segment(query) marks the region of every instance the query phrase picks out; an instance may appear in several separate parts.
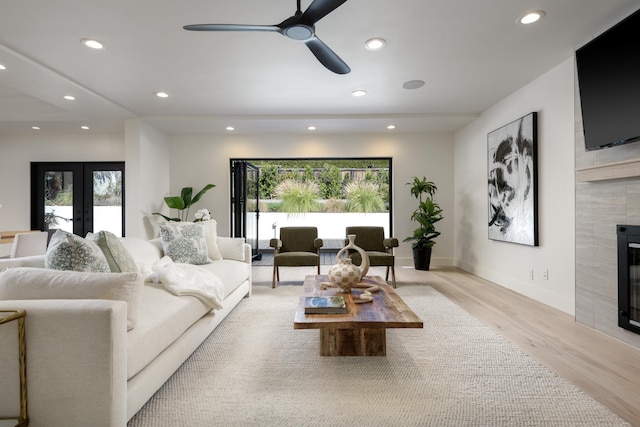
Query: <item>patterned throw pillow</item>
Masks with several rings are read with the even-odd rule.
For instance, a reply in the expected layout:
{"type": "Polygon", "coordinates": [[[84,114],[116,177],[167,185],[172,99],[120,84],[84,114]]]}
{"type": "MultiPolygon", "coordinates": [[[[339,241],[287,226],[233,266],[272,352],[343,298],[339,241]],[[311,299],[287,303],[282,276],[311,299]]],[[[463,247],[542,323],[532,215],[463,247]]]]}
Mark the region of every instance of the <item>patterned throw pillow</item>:
{"type": "Polygon", "coordinates": [[[191,223],[162,223],[160,226],[160,235],[162,242],[164,255],[169,256],[175,263],[186,263],[198,265],[210,263],[207,244],[203,227],[197,224],[191,223]]]}
{"type": "Polygon", "coordinates": [[[97,233],[87,233],[87,239],[96,242],[99,247],[104,254],[111,271],[116,273],[123,272],[137,272],[137,267],[136,262],[116,235],[108,231],[100,231],[97,233]]]}
{"type": "Polygon", "coordinates": [[[59,270],[65,270],[89,272],[109,272],[111,271],[104,255],[96,243],[73,234],[62,230],[57,230],[55,234],[51,237],[45,256],[45,268],[59,270]]]}

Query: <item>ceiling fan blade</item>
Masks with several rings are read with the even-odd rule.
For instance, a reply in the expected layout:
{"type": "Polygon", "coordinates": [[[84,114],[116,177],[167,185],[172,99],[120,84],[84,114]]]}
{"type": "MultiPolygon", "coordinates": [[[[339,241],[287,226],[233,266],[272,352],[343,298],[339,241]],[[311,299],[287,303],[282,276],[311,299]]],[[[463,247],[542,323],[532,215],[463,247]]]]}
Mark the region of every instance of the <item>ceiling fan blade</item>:
{"type": "Polygon", "coordinates": [[[302,16],[302,20],[311,24],[314,24],[321,19],[334,10],[347,1],[348,0],[314,0],[310,5],[305,11],[302,16]]]}
{"type": "Polygon", "coordinates": [[[281,31],[279,27],[274,25],[256,25],[234,24],[196,24],[192,25],[187,25],[183,27],[185,30],[194,31],[254,31],[277,32],[281,31]]]}
{"type": "Polygon", "coordinates": [[[350,68],[342,59],[317,37],[314,37],[304,42],[305,43],[317,59],[328,69],[338,74],[348,74],[351,70],[350,68]]]}

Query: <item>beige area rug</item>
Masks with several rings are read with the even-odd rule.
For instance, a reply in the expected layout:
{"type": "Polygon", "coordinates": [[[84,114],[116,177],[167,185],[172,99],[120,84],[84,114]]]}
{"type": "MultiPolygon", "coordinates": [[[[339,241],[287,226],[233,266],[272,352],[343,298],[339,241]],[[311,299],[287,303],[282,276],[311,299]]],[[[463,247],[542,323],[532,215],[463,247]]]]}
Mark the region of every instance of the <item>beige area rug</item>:
{"type": "Polygon", "coordinates": [[[293,330],[293,319],[301,286],[254,286],[254,296],[243,301],[207,340],[129,423],[129,427],[222,426],[485,426],[622,426],[626,423],[590,397],[474,318],[429,286],[402,283],[396,290],[425,323],[424,329],[392,329],[387,332],[387,357],[320,357],[319,352],[319,334],[317,330],[293,330]]]}

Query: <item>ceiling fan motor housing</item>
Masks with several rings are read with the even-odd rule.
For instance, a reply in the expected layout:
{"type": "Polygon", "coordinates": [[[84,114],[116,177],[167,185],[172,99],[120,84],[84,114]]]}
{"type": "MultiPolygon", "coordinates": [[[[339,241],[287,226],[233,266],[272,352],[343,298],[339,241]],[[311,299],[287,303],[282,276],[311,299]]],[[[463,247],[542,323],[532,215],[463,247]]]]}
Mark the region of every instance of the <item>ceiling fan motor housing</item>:
{"type": "Polygon", "coordinates": [[[295,25],[291,26],[284,29],[284,35],[294,40],[304,41],[309,39],[314,36],[314,28],[311,26],[300,24],[295,25]]]}

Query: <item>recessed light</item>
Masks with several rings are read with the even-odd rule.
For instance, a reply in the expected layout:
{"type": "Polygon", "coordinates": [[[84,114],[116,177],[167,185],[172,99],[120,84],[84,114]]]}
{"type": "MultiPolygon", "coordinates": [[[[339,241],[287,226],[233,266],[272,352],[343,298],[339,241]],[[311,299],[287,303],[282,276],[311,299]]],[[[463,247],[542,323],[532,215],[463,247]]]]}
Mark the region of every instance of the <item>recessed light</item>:
{"type": "Polygon", "coordinates": [[[66,100],[73,101],[77,99],[74,96],[70,95],[66,95],[62,97],[66,100]]]}
{"type": "Polygon", "coordinates": [[[85,130],[89,130],[90,129],[89,126],[81,126],[81,129],[85,130]]]}
{"type": "Polygon", "coordinates": [[[309,126],[306,128],[310,131],[313,131],[317,129],[315,126],[309,126]]]}
{"type": "Polygon", "coordinates": [[[235,128],[231,126],[227,126],[225,129],[228,131],[234,131],[235,129],[235,128]]]}
{"type": "Polygon", "coordinates": [[[0,70],[6,70],[6,67],[4,65],[0,64],[0,70]]]}
{"type": "Polygon", "coordinates": [[[518,20],[519,23],[525,25],[531,24],[536,22],[545,16],[545,12],[543,11],[530,11],[520,18],[518,20]]]}
{"type": "Polygon", "coordinates": [[[32,126],[32,129],[35,130],[40,130],[40,127],[36,126],[32,126]]]}
{"type": "Polygon", "coordinates": [[[369,50],[377,50],[381,49],[385,46],[386,42],[384,39],[380,38],[371,38],[365,42],[365,48],[369,50]]]}
{"type": "Polygon", "coordinates": [[[155,95],[160,98],[168,98],[169,96],[169,94],[165,92],[155,92],[155,95]]]}
{"type": "Polygon", "coordinates": [[[388,125],[387,128],[388,130],[392,130],[396,129],[396,126],[394,125],[388,125]]]}
{"type": "Polygon", "coordinates": [[[86,38],[88,39],[82,39],[81,42],[84,45],[92,49],[101,50],[105,49],[104,45],[100,42],[96,40],[86,38]]]}
{"type": "Polygon", "coordinates": [[[354,90],[352,93],[353,96],[357,97],[361,97],[366,95],[368,93],[364,90],[354,90]]]}

